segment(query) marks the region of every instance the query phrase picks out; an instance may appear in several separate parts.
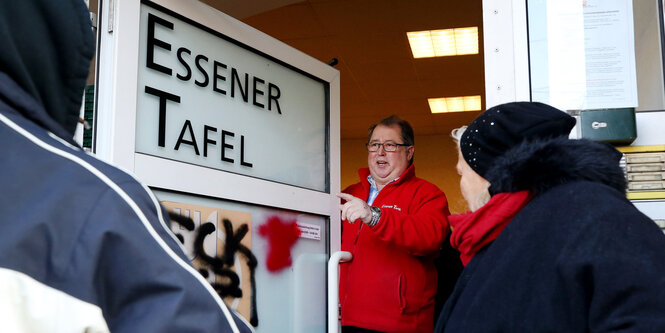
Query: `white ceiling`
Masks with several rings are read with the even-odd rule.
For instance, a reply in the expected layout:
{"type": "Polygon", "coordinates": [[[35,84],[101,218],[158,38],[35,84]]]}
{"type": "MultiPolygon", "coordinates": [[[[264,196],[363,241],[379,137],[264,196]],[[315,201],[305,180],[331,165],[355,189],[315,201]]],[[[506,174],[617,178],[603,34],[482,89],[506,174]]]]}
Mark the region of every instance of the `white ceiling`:
{"type": "Polygon", "coordinates": [[[484,108],[484,81],[482,31],[482,0],[307,0],[303,1],[285,0],[200,0],[325,63],[335,57],[340,61],[334,68],[340,70],[341,94],[341,139],[366,138],[368,126],[389,115],[396,114],[407,120],[413,125],[416,135],[447,134],[452,129],[468,123],[477,116],[478,112],[431,114],[427,102],[428,98],[482,95],[484,108]],[[413,59],[406,37],[406,31],[415,31],[466,27],[479,26],[480,53],[476,55],[419,59],[413,59]]]}

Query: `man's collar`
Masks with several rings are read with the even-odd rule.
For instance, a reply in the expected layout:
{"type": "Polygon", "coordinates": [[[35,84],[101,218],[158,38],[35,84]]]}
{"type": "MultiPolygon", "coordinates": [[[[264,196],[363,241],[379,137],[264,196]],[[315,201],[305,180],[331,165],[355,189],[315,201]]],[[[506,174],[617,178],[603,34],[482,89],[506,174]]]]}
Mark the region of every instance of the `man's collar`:
{"type": "MultiPolygon", "coordinates": [[[[367,179],[370,185],[370,188],[378,190],[378,188],[371,174],[367,176],[367,179]]],[[[401,178],[399,177],[396,178],[386,183],[384,186],[397,181],[401,178]]]]}
{"type": "MultiPolygon", "coordinates": [[[[403,181],[412,177],[415,177],[415,165],[411,164],[399,177],[393,180],[394,181],[403,181]]],[[[358,171],[359,179],[363,179],[366,178],[371,175],[371,174],[368,167],[363,167],[365,168],[360,168],[358,171]]]]}
{"type": "MultiPolygon", "coordinates": [[[[368,167],[358,169],[359,178],[363,187],[368,190],[373,182],[368,179],[371,175],[368,167]],[[367,177],[368,182],[361,181],[367,177]]],[[[415,167],[412,163],[399,177],[393,180],[395,182],[403,182],[415,177],[415,167]]]]}

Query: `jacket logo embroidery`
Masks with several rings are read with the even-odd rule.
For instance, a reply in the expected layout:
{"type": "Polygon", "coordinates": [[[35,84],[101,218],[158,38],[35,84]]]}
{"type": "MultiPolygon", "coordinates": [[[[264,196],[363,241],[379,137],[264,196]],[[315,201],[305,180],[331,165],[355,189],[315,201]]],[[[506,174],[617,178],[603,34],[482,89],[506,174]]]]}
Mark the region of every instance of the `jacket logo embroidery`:
{"type": "Polygon", "coordinates": [[[403,210],[396,205],[382,205],[381,208],[389,208],[394,209],[399,211],[403,210]]]}

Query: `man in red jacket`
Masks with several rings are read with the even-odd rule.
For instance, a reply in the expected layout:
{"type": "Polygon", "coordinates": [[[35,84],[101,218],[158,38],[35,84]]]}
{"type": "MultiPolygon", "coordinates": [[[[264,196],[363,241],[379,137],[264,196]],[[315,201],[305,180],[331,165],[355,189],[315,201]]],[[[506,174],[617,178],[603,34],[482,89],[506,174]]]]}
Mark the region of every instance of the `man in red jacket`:
{"type": "Polygon", "coordinates": [[[353,261],[341,265],[340,286],[341,320],[344,333],[353,332],[432,332],[437,289],[437,272],[434,261],[447,239],[449,232],[447,217],[449,213],[446,196],[437,186],[415,176],[415,169],[413,165],[414,147],[414,135],[410,124],[396,116],[391,116],[370,127],[367,146],[368,154],[368,168],[359,169],[360,182],[350,186],[338,195],[343,201],[341,207],[343,224],[342,229],[342,250],[353,253],[353,261]]]}

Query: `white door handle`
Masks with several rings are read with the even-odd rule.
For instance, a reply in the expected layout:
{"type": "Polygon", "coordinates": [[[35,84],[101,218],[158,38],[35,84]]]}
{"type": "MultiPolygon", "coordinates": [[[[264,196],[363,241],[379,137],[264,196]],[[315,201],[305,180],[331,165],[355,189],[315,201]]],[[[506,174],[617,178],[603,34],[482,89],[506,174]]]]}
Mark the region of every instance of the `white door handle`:
{"type": "Polygon", "coordinates": [[[343,251],[339,251],[332,254],[328,263],[328,333],[338,333],[339,329],[338,315],[339,285],[339,264],[343,262],[347,262],[352,260],[352,254],[349,252],[343,251]]]}

